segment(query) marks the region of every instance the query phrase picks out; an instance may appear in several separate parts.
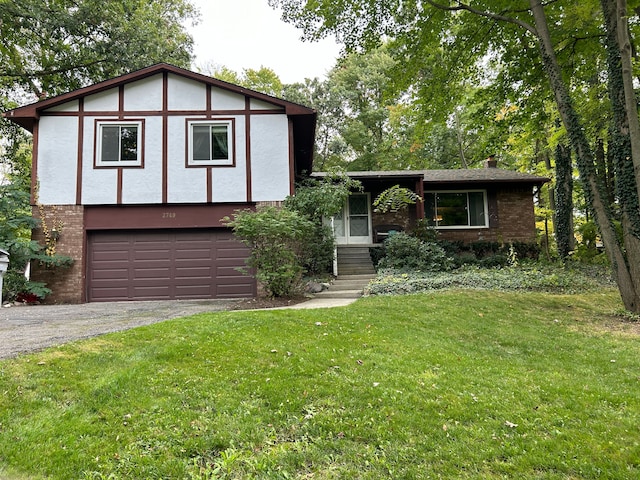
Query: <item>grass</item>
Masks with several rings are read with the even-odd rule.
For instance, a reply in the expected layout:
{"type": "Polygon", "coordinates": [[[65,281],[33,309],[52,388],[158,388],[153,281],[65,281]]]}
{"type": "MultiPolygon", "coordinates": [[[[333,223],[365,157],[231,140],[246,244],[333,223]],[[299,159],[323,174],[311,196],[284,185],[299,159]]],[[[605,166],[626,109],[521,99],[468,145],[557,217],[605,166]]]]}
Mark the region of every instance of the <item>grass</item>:
{"type": "Polygon", "coordinates": [[[134,479],[303,478],[326,479],[432,478],[615,479],[640,478],[640,346],[637,326],[616,316],[621,307],[616,291],[606,289],[586,295],[460,291],[365,298],[346,308],[215,313],[194,316],[83,341],[0,363],[0,477],[14,479],[134,479]]]}

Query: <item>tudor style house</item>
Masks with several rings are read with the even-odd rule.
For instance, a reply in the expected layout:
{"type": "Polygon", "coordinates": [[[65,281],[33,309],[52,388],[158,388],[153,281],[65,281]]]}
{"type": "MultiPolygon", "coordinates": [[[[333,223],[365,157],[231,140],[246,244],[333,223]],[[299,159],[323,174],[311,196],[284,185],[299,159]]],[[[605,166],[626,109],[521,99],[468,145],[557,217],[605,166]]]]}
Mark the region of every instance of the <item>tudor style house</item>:
{"type": "MultiPolygon", "coordinates": [[[[35,266],[32,278],[46,282],[53,292],[48,301],[60,303],[137,300],[254,297],[258,291],[254,277],[240,273],[249,252],[223,223],[221,219],[239,209],[278,204],[294,192],[295,182],[312,173],[316,112],[306,107],[169,65],[159,64],[132,73],[3,113],[9,119],[33,133],[32,200],[34,216],[42,218],[45,227],[35,232],[35,240],[54,242],[58,253],[71,256],[75,261],[71,269],[44,270],[35,266]]],[[[368,247],[380,243],[391,229],[409,230],[423,217],[439,231],[443,239],[464,241],[535,242],[533,191],[549,179],[496,168],[492,159],[484,169],[365,172],[348,173],[362,182],[363,192],[353,192],[342,213],[332,218],[337,244],[349,250],[346,260],[360,262],[352,253],[358,248],[371,269],[368,247]],[[382,191],[394,185],[410,188],[425,200],[402,212],[380,214],[373,211],[372,200],[382,191]]]]}
{"type": "Polygon", "coordinates": [[[248,253],[220,220],[236,210],[281,201],[293,192],[295,180],[311,170],[316,113],[308,108],[166,64],[157,65],[4,113],[6,117],[33,133],[33,194],[34,216],[43,212],[48,226],[64,225],[57,235],[57,252],[71,256],[75,261],[71,269],[51,272],[34,270],[35,279],[45,280],[54,292],[49,301],[72,303],[94,301],[250,297],[256,294],[256,280],[239,272],[248,253]]]}

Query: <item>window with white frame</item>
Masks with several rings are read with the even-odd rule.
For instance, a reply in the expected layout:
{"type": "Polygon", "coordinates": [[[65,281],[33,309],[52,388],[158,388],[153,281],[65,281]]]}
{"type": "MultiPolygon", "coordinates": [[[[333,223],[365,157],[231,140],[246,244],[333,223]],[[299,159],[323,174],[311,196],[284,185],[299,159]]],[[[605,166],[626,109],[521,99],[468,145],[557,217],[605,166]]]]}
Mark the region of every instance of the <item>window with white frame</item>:
{"type": "Polygon", "coordinates": [[[142,165],[142,121],[112,122],[99,122],[97,124],[96,166],[132,166],[136,167],[142,165]]]}
{"type": "Polygon", "coordinates": [[[233,122],[229,120],[192,121],[188,123],[189,140],[188,163],[189,166],[214,166],[218,165],[227,166],[232,166],[234,163],[233,140],[233,122]]]}
{"type": "Polygon", "coordinates": [[[488,212],[486,191],[480,190],[476,191],[449,191],[425,192],[425,217],[428,223],[437,228],[481,228],[488,227],[488,212]]]}

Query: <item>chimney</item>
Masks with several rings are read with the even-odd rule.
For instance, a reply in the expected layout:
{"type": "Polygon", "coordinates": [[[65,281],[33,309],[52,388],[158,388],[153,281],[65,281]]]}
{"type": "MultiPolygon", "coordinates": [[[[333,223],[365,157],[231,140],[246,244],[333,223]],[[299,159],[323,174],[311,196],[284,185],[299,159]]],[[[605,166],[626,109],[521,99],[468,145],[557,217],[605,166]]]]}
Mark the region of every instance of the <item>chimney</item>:
{"type": "Polygon", "coordinates": [[[495,155],[489,155],[485,161],[484,162],[484,167],[487,168],[497,168],[497,160],[495,159],[495,155]]]}

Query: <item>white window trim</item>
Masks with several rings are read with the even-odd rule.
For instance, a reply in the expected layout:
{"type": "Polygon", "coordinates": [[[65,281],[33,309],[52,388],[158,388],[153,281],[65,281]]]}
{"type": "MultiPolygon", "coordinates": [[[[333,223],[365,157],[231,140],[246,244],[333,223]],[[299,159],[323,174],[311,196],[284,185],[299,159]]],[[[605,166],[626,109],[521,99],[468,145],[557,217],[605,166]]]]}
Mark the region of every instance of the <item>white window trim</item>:
{"type": "MultiPolygon", "coordinates": [[[[463,226],[459,225],[451,226],[445,226],[433,225],[433,228],[440,230],[485,229],[489,229],[488,195],[486,190],[478,189],[472,190],[443,190],[425,191],[425,194],[436,194],[459,193],[475,193],[479,192],[483,194],[484,212],[484,225],[468,225],[463,226]]],[[[468,213],[467,209],[467,220],[469,223],[468,213]]],[[[436,210],[437,212],[437,205],[436,210]]]]}
{"type": "Polygon", "coordinates": [[[187,164],[189,167],[208,166],[234,166],[235,162],[234,139],[234,124],[232,119],[207,119],[205,120],[189,120],[187,129],[188,135],[188,141],[187,164]],[[227,127],[228,159],[202,160],[193,161],[193,126],[203,126],[201,125],[214,126],[218,126],[222,125],[227,127]]]}
{"type": "Polygon", "coordinates": [[[143,156],[142,142],[143,136],[143,122],[140,120],[130,121],[132,120],[105,121],[98,120],[96,124],[96,167],[141,167],[143,163],[142,155],[143,156]],[[133,161],[132,160],[104,161],[102,159],[102,126],[116,126],[120,127],[137,126],[137,160],[133,161]]]}

